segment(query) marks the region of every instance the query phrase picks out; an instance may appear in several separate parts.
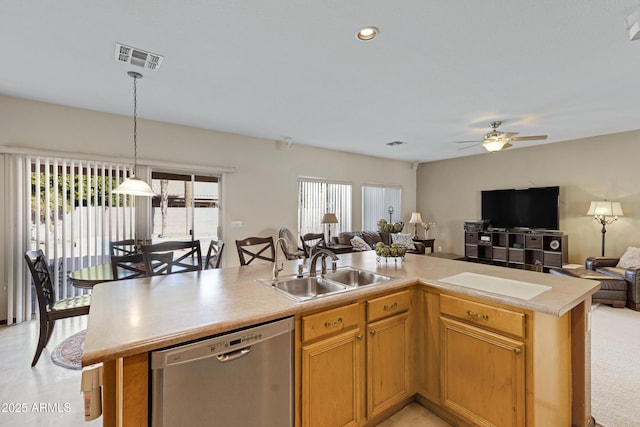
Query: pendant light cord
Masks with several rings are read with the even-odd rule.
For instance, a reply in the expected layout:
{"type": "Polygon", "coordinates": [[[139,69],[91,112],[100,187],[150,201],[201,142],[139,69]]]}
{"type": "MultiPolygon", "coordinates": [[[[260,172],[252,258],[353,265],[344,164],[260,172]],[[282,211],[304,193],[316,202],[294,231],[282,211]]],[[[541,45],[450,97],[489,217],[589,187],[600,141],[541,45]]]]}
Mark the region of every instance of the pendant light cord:
{"type": "Polygon", "coordinates": [[[134,125],[133,129],[134,143],[134,176],[137,177],[137,78],[139,78],[135,75],[133,76],[134,82],[134,108],[133,117],[134,125]]]}

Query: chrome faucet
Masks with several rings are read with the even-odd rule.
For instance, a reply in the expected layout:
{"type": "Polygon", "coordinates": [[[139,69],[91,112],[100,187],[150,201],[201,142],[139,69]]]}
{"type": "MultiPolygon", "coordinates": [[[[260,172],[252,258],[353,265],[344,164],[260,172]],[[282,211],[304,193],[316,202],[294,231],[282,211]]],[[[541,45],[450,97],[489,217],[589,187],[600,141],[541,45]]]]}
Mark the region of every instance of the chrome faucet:
{"type": "Polygon", "coordinates": [[[309,276],[314,277],[317,273],[317,269],[316,264],[319,257],[321,258],[321,274],[323,275],[327,273],[326,266],[326,259],[329,255],[333,261],[333,269],[335,269],[336,263],[339,259],[335,253],[328,249],[321,249],[312,256],[310,261],[309,276]]]}
{"type": "Polygon", "coordinates": [[[283,262],[280,263],[280,267],[278,267],[278,248],[280,247],[283,254],[284,256],[284,246],[281,246],[280,242],[282,241],[282,245],[283,245],[287,244],[284,238],[280,237],[276,242],[274,250],[274,260],[272,276],[272,280],[277,280],[279,272],[283,270],[283,262]]]}

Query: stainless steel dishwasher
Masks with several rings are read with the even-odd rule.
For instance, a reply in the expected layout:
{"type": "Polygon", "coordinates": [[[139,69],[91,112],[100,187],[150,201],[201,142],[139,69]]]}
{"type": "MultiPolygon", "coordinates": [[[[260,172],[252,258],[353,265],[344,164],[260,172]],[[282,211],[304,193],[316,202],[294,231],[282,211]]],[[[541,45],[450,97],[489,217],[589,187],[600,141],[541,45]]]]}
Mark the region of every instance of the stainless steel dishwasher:
{"type": "Polygon", "coordinates": [[[151,423],[152,427],[187,426],[261,426],[268,427],[293,426],[293,318],[286,318],[175,347],[153,351],[151,355],[151,423]]]}

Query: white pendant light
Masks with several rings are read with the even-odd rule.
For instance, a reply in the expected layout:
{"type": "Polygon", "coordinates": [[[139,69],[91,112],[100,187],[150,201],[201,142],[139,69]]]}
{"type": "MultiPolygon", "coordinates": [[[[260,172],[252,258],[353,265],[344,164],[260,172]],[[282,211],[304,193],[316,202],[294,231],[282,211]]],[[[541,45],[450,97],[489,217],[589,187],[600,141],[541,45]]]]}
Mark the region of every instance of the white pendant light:
{"type": "Polygon", "coordinates": [[[148,183],[136,176],[137,174],[137,79],[142,78],[142,74],[131,71],[130,70],[127,74],[134,79],[134,112],[133,116],[134,122],[134,172],[133,176],[121,183],[117,188],[112,191],[113,194],[120,194],[151,197],[156,195],[148,183]]]}

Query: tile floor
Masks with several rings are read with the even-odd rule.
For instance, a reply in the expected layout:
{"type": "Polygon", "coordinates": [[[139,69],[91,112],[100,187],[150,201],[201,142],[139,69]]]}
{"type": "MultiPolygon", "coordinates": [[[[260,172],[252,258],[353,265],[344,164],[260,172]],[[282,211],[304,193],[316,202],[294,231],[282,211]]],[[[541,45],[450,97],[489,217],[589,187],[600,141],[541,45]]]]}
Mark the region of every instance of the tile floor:
{"type": "MultiPolygon", "coordinates": [[[[30,364],[34,353],[38,336],[38,321],[32,321],[10,326],[0,326],[0,405],[0,426],[40,427],[101,426],[102,417],[90,422],[84,422],[83,411],[83,396],[80,390],[81,372],[67,369],[55,365],[51,360],[51,352],[61,341],[86,327],[87,316],[58,320],[49,345],[45,348],[36,366],[32,368],[30,364]]],[[[451,426],[418,404],[412,403],[380,424],[381,427],[449,427],[451,426]]]]}

